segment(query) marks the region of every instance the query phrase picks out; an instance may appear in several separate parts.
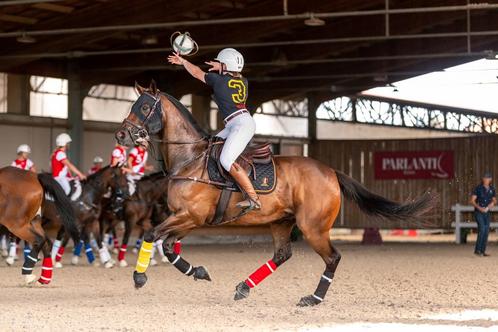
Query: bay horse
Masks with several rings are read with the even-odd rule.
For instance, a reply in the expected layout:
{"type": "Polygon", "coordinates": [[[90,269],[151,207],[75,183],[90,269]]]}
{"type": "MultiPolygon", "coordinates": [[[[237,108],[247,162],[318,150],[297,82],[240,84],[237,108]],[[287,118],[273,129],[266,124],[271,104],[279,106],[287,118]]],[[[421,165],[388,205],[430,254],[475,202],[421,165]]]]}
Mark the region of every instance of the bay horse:
{"type": "MultiPolygon", "coordinates": [[[[89,254],[88,250],[92,250],[89,243],[90,235],[93,234],[96,240],[99,251],[101,262],[106,268],[110,268],[115,265],[108,251],[107,246],[103,245],[101,235],[99,217],[101,213],[102,207],[101,203],[106,193],[121,189],[127,197],[127,180],[120,167],[105,166],[82,182],[82,192],[79,198],[75,201],[71,202],[75,215],[81,227],[81,240],[85,244],[85,248],[90,264],[94,253],[89,254]]],[[[58,231],[57,239],[60,240],[64,237],[62,244],[55,255],[56,267],[62,267],[60,262],[69,238],[65,232],[65,227],[64,226],[58,231]]],[[[56,204],[47,204],[42,215],[45,220],[57,221],[60,217],[56,209],[56,204]]],[[[75,242],[75,247],[79,246],[79,242],[75,242]]],[[[73,258],[73,264],[78,262],[73,258]]]]}
{"type": "MultiPolygon", "coordinates": [[[[125,259],[127,249],[130,236],[134,226],[139,226],[145,233],[151,231],[153,227],[162,222],[166,218],[159,219],[157,215],[157,206],[165,203],[168,183],[168,179],[163,172],[158,172],[146,176],[136,182],[136,189],[135,193],[124,200],[123,205],[123,220],[125,225],[124,232],[118,254],[118,263],[120,267],[125,267],[128,265],[125,259]]],[[[100,220],[108,220],[112,229],[120,220],[112,210],[112,203],[111,206],[104,209],[103,213],[104,215],[100,220]]],[[[102,224],[101,231],[103,230],[102,224]]]]}
{"type": "MultiPolygon", "coordinates": [[[[335,221],[341,205],[341,195],[355,202],[363,212],[373,216],[393,220],[418,220],[433,207],[433,199],[428,193],[411,202],[398,203],[373,193],[351,177],[311,158],[274,156],[278,179],[275,189],[269,194],[261,196],[262,209],[251,211],[231,223],[244,226],[269,225],[274,243],[274,256],[245,280],[236,285],[234,300],[239,300],[248,297],[251,290],[291,257],[290,235],[295,224],[302,231],[304,238],[325,263],[325,269],[314,293],[300,299],[298,306],[313,306],[322,302],[334,277],[341,255],[331,242],[329,232],[335,221]]],[[[147,89],[135,84],[139,96],[116,134],[117,142],[122,145],[142,144],[146,146],[153,140],[159,142],[166,168],[170,175],[168,190],[168,204],[171,214],[164,222],[156,227],[150,236],[144,238],[133,276],[136,288],[142,287],[147,281],[146,271],[148,267],[153,240],[164,239],[164,250],[170,262],[181,272],[196,279],[212,280],[203,266],[194,267],[171,249],[175,241],[184,237],[191,231],[206,224],[213,219],[221,189],[209,184],[204,171],[210,142],[189,111],[170,96],[160,92],[153,81],[147,89]]],[[[234,204],[242,199],[241,193],[233,193],[225,215],[240,216],[240,211],[234,204]]]]}
{"type": "Polygon", "coordinates": [[[43,257],[41,276],[37,281],[41,284],[47,284],[51,282],[53,265],[50,253],[52,245],[42,226],[41,209],[47,202],[47,196],[54,200],[57,212],[63,225],[75,242],[79,241],[79,231],[75,221],[75,216],[70,201],[58,183],[47,173],[37,174],[10,166],[0,169],[0,224],[4,225],[11,233],[32,245],[32,249],[26,258],[22,268],[22,272],[28,285],[36,281],[36,276],[31,273],[38,259],[38,255],[41,249],[43,257]]]}

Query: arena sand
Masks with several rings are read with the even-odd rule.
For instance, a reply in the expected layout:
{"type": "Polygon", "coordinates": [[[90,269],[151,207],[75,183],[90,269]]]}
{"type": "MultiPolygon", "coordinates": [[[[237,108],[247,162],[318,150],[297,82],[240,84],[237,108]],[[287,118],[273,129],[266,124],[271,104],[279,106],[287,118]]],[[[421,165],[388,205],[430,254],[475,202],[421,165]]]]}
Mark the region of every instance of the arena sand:
{"type": "MultiPolygon", "coordinates": [[[[490,244],[491,258],[480,258],[473,256],[471,245],[458,246],[451,244],[387,244],[380,246],[363,246],[355,244],[337,243],[343,257],[335,279],[324,303],[314,308],[297,308],[296,304],[300,297],[312,293],[324,268],[322,261],[305,243],[293,245],[293,257],[252,292],[247,300],[233,302],[234,286],[273,255],[271,245],[184,246],[184,257],[196,265],[206,265],[211,275],[213,282],[195,281],[182,275],[171,266],[164,265],[149,268],[149,283],[141,290],[134,290],[131,278],[133,267],[106,269],[83,265],[75,267],[69,264],[69,257],[65,257],[63,269],[54,271],[54,280],[51,286],[29,288],[21,285],[20,266],[8,267],[0,261],[1,291],[0,331],[200,331],[284,331],[288,330],[317,331],[327,330],[342,331],[378,330],[389,331],[419,329],[439,331],[493,330],[498,322],[498,251],[495,244],[490,244]]],[[[135,255],[129,254],[127,258],[131,266],[135,261],[135,255]]]]}

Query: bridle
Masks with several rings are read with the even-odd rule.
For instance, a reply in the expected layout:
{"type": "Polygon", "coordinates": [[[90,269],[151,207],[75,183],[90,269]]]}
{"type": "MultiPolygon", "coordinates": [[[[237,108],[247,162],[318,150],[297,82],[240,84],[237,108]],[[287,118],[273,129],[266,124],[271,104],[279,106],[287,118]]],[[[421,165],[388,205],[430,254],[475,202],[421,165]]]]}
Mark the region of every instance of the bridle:
{"type": "Polygon", "coordinates": [[[156,94],[153,95],[147,92],[142,92],[154,100],[154,102],[150,110],[146,116],[140,122],[142,123],[138,124],[131,121],[126,118],[123,123],[128,126],[125,127],[128,133],[134,144],[142,145],[142,143],[147,142],[154,142],[168,144],[197,144],[206,141],[209,137],[202,137],[199,139],[192,141],[170,140],[159,139],[151,137],[147,128],[147,124],[152,117],[158,112],[162,114],[161,95],[159,89],[156,94]]]}

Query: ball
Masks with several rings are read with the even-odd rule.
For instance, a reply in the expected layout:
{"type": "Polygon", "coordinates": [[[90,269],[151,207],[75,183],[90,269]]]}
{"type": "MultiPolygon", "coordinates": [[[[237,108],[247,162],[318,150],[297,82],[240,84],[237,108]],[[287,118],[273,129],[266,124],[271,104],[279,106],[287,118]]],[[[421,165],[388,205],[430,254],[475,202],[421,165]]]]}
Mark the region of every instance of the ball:
{"type": "Polygon", "coordinates": [[[187,55],[191,53],[193,51],[194,47],[194,43],[191,37],[187,34],[179,34],[174,40],[172,46],[175,52],[179,53],[181,55],[187,55]]]}

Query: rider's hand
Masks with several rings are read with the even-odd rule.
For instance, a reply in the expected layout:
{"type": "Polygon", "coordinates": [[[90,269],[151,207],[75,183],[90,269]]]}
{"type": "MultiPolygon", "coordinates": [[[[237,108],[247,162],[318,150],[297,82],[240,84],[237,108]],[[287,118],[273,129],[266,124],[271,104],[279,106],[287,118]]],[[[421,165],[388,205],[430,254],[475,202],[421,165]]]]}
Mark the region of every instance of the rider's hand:
{"type": "Polygon", "coordinates": [[[84,174],[80,173],[79,175],[78,173],[78,177],[81,179],[79,180],[86,180],[87,178],[88,177],[84,174]]]}
{"type": "Polygon", "coordinates": [[[179,65],[183,65],[184,59],[179,55],[180,54],[175,52],[175,53],[171,54],[173,55],[168,56],[168,62],[172,64],[179,65]]]}
{"type": "Polygon", "coordinates": [[[208,65],[212,67],[207,71],[215,71],[220,72],[221,70],[221,63],[216,61],[209,61],[205,62],[208,65]]]}

